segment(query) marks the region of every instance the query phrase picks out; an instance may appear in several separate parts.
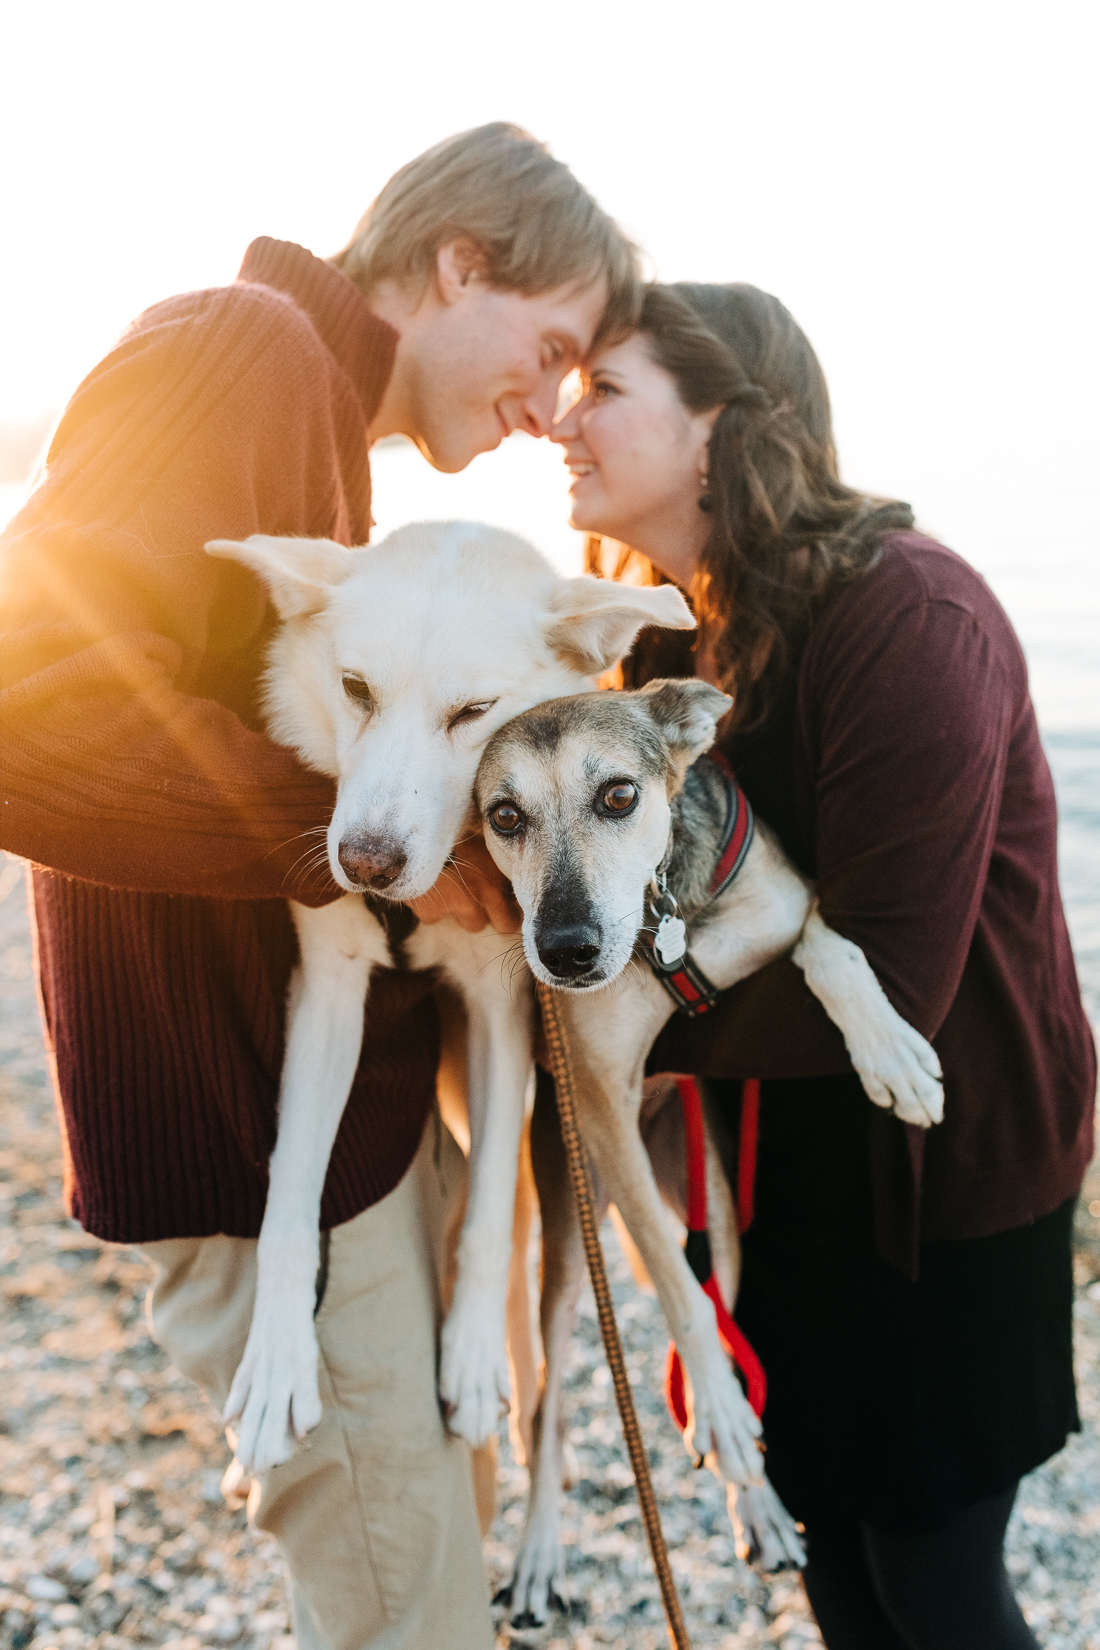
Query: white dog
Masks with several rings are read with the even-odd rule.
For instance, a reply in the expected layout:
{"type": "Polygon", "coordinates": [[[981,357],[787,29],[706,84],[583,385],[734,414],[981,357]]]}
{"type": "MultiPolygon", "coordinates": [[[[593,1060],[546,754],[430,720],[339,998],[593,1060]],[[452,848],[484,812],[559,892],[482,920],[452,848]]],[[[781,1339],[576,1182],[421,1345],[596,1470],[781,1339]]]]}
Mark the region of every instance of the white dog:
{"type": "MultiPolygon", "coordinates": [[[[314,1311],[321,1195],[329,1158],[359,1057],[371,968],[392,964],[386,931],[362,896],[407,903],[433,887],[458,841],[478,824],[470,802],[477,763],[490,735],[529,705],[588,687],[628,651],[643,624],[691,628],[688,607],[672,588],[633,589],[588,578],[562,579],[530,545],[496,529],[452,522],[404,527],[376,547],[352,551],[328,541],[253,537],[244,542],[213,541],[207,551],[250,567],[265,583],[282,622],[271,645],[265,683],[267,725],[272,737],[296,750],[307,765],[337,780],[337,801],[325,842],[332,876],[348,895],[317,910],[290,902],[302,954],[289,991],[287,1040],[267,1203],[259,1241],[257,1294],[247,1345],[224,1414],[239,1421],[237,1455],[245,1469],[259,1471],[285,1460],[320,1417],[314,1311]]],[[[412,968],[436,968],[461,991],[467,1009],[471,1176],[453,1301],[444,1327],[440,1387],[452,1430],[477,1445],[494,1432],[507,1389],[505,1306],[517,1161],[534,1035],[533,990],[527,974],[507,984],[497,963],[507,943],[491,930],[472,936],[448,921],[418,928],[403,944],[412,968]]]]}

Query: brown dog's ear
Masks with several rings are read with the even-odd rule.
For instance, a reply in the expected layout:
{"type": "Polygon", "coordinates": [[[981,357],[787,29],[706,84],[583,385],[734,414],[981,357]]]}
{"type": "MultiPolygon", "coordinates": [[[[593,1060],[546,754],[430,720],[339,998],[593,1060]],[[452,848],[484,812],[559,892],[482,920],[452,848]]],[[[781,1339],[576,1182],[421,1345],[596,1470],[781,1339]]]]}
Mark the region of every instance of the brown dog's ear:
{"type": "Polygon", "coordinates": [[[283,538],[254,534],[244,541],[215,540],[205,543],[205,552],[215,558],[235,560],[254,572],[266,586],[273,604],[282,619],[305,616],[319,611],[327,604],[332,588],[348,577],[354,566],[353,552],[335,542],[323,539],[283,538]]]}
{"type": "Polygon", "coordinates": [[[633,587],[586,575],[564,581],[550,600],[551,621],[546,635],[551,647],[564,661],[590,676],[599,676],[625,656],[642,628],[649,625],[678,629],[693,629],[696,623],[681,593],[672,585],[633,587]]]}
{"type": "Polygon", "coordinates": [[[675,789],[679,788],[688,767],[714,743],[718,723],[733,704],[733,699],[710,684],[697,679],[661,679],[651,682],[636,695],[658,727],[669,748],[676,777],[675,789]]]}

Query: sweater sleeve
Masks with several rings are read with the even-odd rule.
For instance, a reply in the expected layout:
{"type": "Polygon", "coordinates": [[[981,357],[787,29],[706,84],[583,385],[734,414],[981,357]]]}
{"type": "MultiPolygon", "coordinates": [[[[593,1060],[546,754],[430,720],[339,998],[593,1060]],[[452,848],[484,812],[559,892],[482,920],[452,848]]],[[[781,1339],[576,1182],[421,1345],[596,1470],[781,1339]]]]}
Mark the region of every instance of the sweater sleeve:
{"type": "Polygon", "coordinates": [[[306,770],[292,752],[273,743],[239,707],[254,703],[255,676],[270,620],[264,593],[245,570],[207,558],[202,545],[211,536],[242,537],[256,531],[311,534],[335,531],[339,472],[331,363],[303,316],[282,299],[247,288],[196,296],[197,307],[152,312],[76,393],[56,436],[44,481],[0,546],[0,842],[7,850],[82,880],[143,891],[248,899],[287,896],[321,904],[338,893],[326,870],[310,870],[335,797],[331,780],[306,770]]]}
{"type": "MultiPolygon", "coordinates": [[[[995,836],[1014,717],[1014,691],[1000,642],[965,606],[930,598],[895,613],[879,611],[875,602],[847,604],[839,620],[825,613],[808,651],[802,695],[803,731],[813,761],[818,887],[822,916],[835,930],[860,945],[897,1011],[929,1038],[936,1036],[956,993],[975,930],[995,836]]],[[[807,1077],[851,1070],[841,1038],[789,959],[781,959],[731,991],[711,1014],[697,1022],[675,1021],[658,1043],[653,1066],[729,1076],[807,1077]]]]}

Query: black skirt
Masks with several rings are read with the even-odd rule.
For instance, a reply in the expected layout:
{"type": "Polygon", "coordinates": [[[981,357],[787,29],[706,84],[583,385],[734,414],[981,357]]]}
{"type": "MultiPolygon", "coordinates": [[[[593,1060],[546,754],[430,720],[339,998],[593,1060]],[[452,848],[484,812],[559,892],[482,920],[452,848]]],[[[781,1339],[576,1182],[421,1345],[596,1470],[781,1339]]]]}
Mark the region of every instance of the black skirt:
{"type": "MultiPolygon", "coordinates": [[[[852,1517],[900,1534],[934,1530],[977,1501],[999,1493],[1054,1454],[1079,1427],[1073,1371],[1072,1201],[1030,1225],[976,1240],[922,1244],[919,1281],[913,1283],[883,1262],[874,1250],[866,1124],[869,1103],[854,1076],[762,1083],[754,1219],[743,1239],[743,1271],[735,1316],[763,1362],[769,1383],[764,1425],[769,1475],[792,1513],[812,1530],[852,1517]]],[[[740,1084],[707,1081],[708,1099],[728,1114],[740,1108],[740,1084]]]]}

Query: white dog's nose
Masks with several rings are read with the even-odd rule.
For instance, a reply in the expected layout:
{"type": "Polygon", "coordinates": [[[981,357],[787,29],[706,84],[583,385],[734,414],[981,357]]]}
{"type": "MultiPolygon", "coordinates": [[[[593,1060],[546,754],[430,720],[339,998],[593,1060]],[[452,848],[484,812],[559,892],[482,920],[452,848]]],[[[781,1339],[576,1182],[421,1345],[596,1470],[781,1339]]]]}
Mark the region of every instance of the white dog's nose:
{"type": "Polygon", "coordinates": [[[407,862],[407,854],[396,840],[381,835],[364,833],[344,837],[340,843],[338,853],[339,863],[349,880],[363,888],[383,890],[397,879],[407,862]]]}

